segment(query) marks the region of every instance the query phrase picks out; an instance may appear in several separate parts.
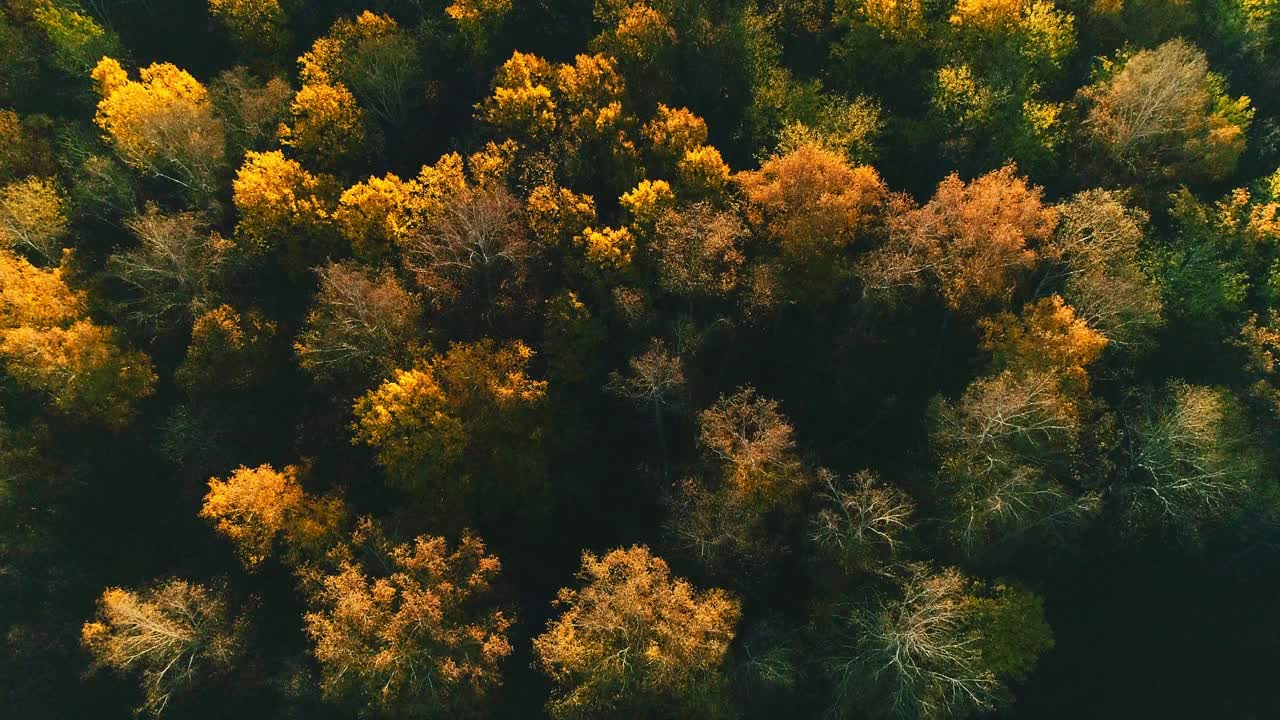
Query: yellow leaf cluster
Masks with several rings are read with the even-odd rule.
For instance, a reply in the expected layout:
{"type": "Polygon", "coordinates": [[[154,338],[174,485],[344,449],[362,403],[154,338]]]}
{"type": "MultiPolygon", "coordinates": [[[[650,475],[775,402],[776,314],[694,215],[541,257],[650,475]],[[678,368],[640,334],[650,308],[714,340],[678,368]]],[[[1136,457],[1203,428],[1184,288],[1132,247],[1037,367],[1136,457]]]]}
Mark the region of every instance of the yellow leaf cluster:
{"type": "Polygon", "coordinates": [[[454,0],[445,10],[446,14],[465,32],[473,32],[501,20],[510,12],[512,5],[511,0],[454,0]]]}
{"type": "Polygon", "coordinates": [[[254,468],[240,467],[224,480],[211,477],[199,516],[215,523],[216,529],[234,544],[244,565],[249,568],[255,568],[270,554],[275,538],[284,528],[289,519],[304,503],[304,495],[295,466],[288,466],[278,472],[267,463],[254,468]]]}
{"type": "Polygon", "coordinates": [[[557,686],[557,692],[549,707],[554,718],[625,716],[632,709],[661,706],[687,708],[693,718],[706,696],[713,694],[741,612],[740,602],[720,589],[698,592],[686,581],[672,575],[667,564],[642,545],[610,552],[600,558],[589,552],[583,554],[579,589],[561,589],[557,603],[563,610],[533,642],[537,664],[557,686]],[[616,692],[619,687],[630,688],[626,693],[616,692]]]}
{"type": "Polygon", "coordinates": [[[10,252],[0,249],[0,329],[27,326],[42,328],[66,325],[83,315],[86,311],[83,293],[71,290],[66,284],[61,267],[45,270],[37,268],[26,260],[10,252]]]}
{"type": "Polygon", "coordinates": [[[215,115],[207,90],[188,73],[169,63],[157,63],[141,69],[139,81],[131,80],[118,61],[105,56],[91,72],[100,98],[95,117],[96,124],[107,133],[123,159],[136,168],[199,190],[208,190],[214,181],[216,169],[224,162],[223,124],[215,115]]]}
{"type": "Polygon", "coordinates": [[[351,245],[354,255],[358,258],[375,261],[386,256],[407,230],[407,219],[405,215],[415,183],[401,179],[393,173],[388,173],[384,178],[372,177],[347,189],[341,196],[334,217],[340,233],[351,245]]]}
{"type": "Polygon", "coordinates": [[[0,249],[23,248],[37,252],[46,259],[52,259],[57,255],[58,243],[66,234],[69,223],[64,213],[65,199],[61,190],[53,179],[32,177],[13,182],[0,189],[0,249]]]}
{"type": "Polygon", "coordinates": [[[317,39],[310,50],[298,59],[302,84],[332,84],[343,80],[345,66],[354,48],[362,43],[378,41],[400,32],[400,26],[390,16],[365,10],[354,18],[340,18],[335,21],[328,34],[317,39]]]}
{"type": "Polygon", "coordinates": [[[546,245],[556,245],[580,234],[597,220],[597,215],[594,200],[590,195],[575,193],[569,189],[553,185],[540,185],[531,192],[525,205],[530,225],[536,238],[546,245]]]}
{"type": "Polygon", "coordinates": [[[713,196],[723,191],[730,178],[730,168],[723,160],[719,151],[711,145],[703,145],[686,151],[677,166],[677,175],[681,188],[696,196],[713,196]]]}
{"type": "Polygon", "coordinates": [[[327,198],[329,179],[311,174],[296,161],[286,158],[280,151],[260,152],[250,151],[233,182],[233,201],[240,216],[236,229],[236,240],[252,253],[269,252],[290,235],[297,235],[330,224],[331,215],[327,198]]]}
{"type": "Polygon", "coordinates": [[[630,266],[633,252],[635,248],[635,240],[630,230],[624,227],[616,229],[609,227],[599,228],[587,227],[582,233],[574,238],[575,243],[583,250],[588,261],[597,267],[612,270],[623,270],[630,266]]]}
{"type": "Polygon", "coordinates": [[[284,10],[279,0],[209,0],[210,14],[225,26],[236,40],[244,45],[264,50],[270,50],[282,45],[286,38],[286,19],[284,10]]]}
{"type": "Polygon", "coordinates": [[[921,0],[862,0],[857,9],[867,24],[879,32],[882,37],[894,39],[901,42],[921,38],[924,34],[926,27],[921,0]]]}
{"type": "Polygon", "coordinates": [[[620,196],[619,203],[639,222],[646,225],[652,225],[666,208],[675,203],[675,196],[668,182],[661,180],[652,181],[648,180],[641,180],[636,187],[620,196]]]}
{"type": "Polygon", "coordinates": [[[365,114],[350,91],[341,83],[333,84],[314,82],[303,85],[290,104],[291,124],[281,125],[277,134],[283,146],[294,148],[301,156],[321,164],[334,164],[360,155],[366,149],[365,114]]]}
{"type": "Polygon", "coordinates": [[[542,138],[554,131],[556,126],[556,104],[552,99],[551,85],[554,81],[554,68],[551,63],[535,55],[517,51],[499,68],[495,77],[494,94],[482,103],[485,118],[488,123],[505,132],[525,135],[531,138],[542,138]]]}
{"type": "Polygon", "coordinates": [[[252,383],[256,371],[260,370],[267,350],[266,345],[276,333],[276,325],[253,310],[242,315],[229,306],[224,304],[199,316],[193,324],[191,340],[185,359],[176,370],[175,381],[188,391],[203,390],[222,390],[248,387],[252,383]]]}
{"type": "Polygon", "coordinates": [[[705,145],[708,134],[706,122],[686,108],[673,108],[660,103],[653,119],[644,126],[643,133],[650,143],[656,153],[674,163],[684,158],[688,152],[705,145]]]}
{"type": "Polygon", "coordinates": [[[613,31],[613,42],[609,48],[616,57],[640,64],[648,64],[657,61],[659,53],[675,44],[677,36],[668,15],[642,2],[637,2],[627,6],[623,11],[613,31]]]}
{"type": "Polygon", "coordinates": [[[992,354],[994,369],[998,371],[1049,371],[1057,373],[1074,387],[1084,390],[1088,384],[1087,367],[1100,357],[1108,342],[1104,336],[1091,328],[1084,320],[1077,317],[1073,309],[1058,295],[1052,295],[1025,306],[1020,316],[1005,312],[978,322],[983,333],[982,348],[992,354]]]}

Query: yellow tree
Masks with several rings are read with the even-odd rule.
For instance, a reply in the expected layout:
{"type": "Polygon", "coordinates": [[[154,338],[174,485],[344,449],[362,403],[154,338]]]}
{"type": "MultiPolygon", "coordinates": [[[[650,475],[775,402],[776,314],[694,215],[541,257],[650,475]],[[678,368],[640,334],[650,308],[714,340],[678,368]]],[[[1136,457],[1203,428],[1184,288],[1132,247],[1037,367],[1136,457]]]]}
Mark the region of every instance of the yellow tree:
{"type": "Polygon", "coordinates": [[[288,124],[281,124],[278,134],[282,145],[291,148],[302,159],[315,166],[334,169],[368,152],[364,113],[349,90],[342,84],[312,82],[303,85],[290,104],[290,120],[288,124]]]}
{"type": "Polygon", "coordinates": [[[35,253],[46,261],[52,261],[59,255],[60,245],[68,230],[69,223],[65,213],[66,197],[53,179],[32,176],[20,181],[12,182],[0,189],[0,249],[19,249],[35,253]]]}
{"type": "Polygon", "coordinates": [[[419,536],[404,544],[391,542],[374,522],[366,518],[359,523],[350,546],[341,546],[334,554],[335,570],[315,572],[310,579],[309,601],[314,609],[305,615],[306,630],[321,668],[321,688],[327,697],[357,702],[380,716],[435,718],[465,718],[483,716],[487,702],[501,684],[500,665],[513,650],[506,635],[515,618],[494,603],[492,588],[502,569],[499,559],[487,553],[483,541],[466,533],[452,550],[443,537],[419,536]]]}
{"type": "Polygon", "coordinates": [[[1109,342],[1077,315],[1057,294],[1026,305],[1018,318],[1007,311],[978,322],[983,333],[982,348],[992,354],[993,371],[999,372],[1007,369],[1017,371],[1047,371],[1058,373],[1072,390],[1082,392],[1088,389],[1087,366],[1098,359],[1109,342]]]}
{"type": "Polygon", "coordinates": [[[211,194],[215,189],[218,175],[225,163],[224,127],[215,114],[207,90],[188,73],[169,63],[154,64],[140,70],[140,80],[132,80],[118,61],[105,56],[93,70],[92,75],[100,99],[94,121],[106,133],[125,162],[142,172],[172,181],[201,196],[211,194]]]}
{"type": "Polygon", "coordinates": [[[500,345],[489,339],[474,343],[453,343],[446,352],[407,370],[397,370],[392,377],[354,402],[353,442],[369,444],[395,484],[421,494],[454,523],[459,522],[458,509],[468,509],[499,518],[511,508],[542,501],[547,467],[542,449],[541,417],[546,397],[546,382],[530,379],[527,368],[534,352],[518,341],[500,345]]]}
{"type": "Polygon", "coordinates": [[[579,576],[582,587],[561,589],[556,604],[562,611],[533,642],[537,666],[555,682],[556,692],[548,707],[554,718],[581,718],[670,714],[685,717],[716,717],[724,708],[722,667],[742,611],[738,601],[720,589],[699,592],[686,581],[672,575],[667,564],[643,546],[614,550],[601,557],[585,551],[579,576]]]}
{"type": "Polygon", "coordinates": [[[226,597],[219,590],[180,580],[169,580],[139,591],[108,587],[99,598],[95,618],[84,624],[81,631],[82,643],[92,658],[95,667],[137,674],[145,697],[144,709],[159,716],[174,695],[233,669],[243,650],[244,620],[230,614],[226,597]]]}
{"type": "Polygon", "coordinates": [[[377,262],[386,259],[404,239],[410,225],[409,210],[412,195],[418,188],[417,182],[403,180],[393,173],[387,173],[384,178],[372,177],[345,190],[340,197],[334,218],[343,237],[351,246],[354,255],[362,260],[377,262]]]}
{"type": "Polygon", "coordinates": [[[233,201],[239,216],[235,234],[237,244],[248,254],[257,255],[283,251],[288,264],[298,270],[308,267],[317,259],[325,256],[336,239],[332,216],[338,189],[330,176],[311,174],[296,161],[288,159],[279,151],[261,153],[249,152],[233,183],[233,201]]]}
{"type": "Polygon", "coordinates": [[[334,498],[317,498],[307,495],[301,487],[298,467],[290,465],[279,471],[264,463],[256,468],[239,467],[225,479],[211,478],[199,515],[213,523],[217,531],[228,538],[235,546],[242,563],[251,570],[257,567],[271,554],[277,538],[281,538],[288,549],[290,559],[317,561],[338,542],[337,532],[344,510],[341,500],[334,498]]]}
{"type": "Polygon", "coordinates": [[[23,258],[0,248],[0,329],[28,326],[43,328],[68,324],[84,314],[86,310],[85,299],[82,292],[72,290],[66,283],[61,266],[46,271],[36,267],[23,258]]]}
{"type": "Polygon", "coordinates": [[[309,51],[299,58],[300,72],[303,84],[340,84],[349,89],[371,113],[385,121],[393,123],[402,121],[412,104],[412,89],[419,82],[422,71],[414,38],[388,15],[365,11],[353,18],[338,18],[327,34],[317,39],[309,51]]]}

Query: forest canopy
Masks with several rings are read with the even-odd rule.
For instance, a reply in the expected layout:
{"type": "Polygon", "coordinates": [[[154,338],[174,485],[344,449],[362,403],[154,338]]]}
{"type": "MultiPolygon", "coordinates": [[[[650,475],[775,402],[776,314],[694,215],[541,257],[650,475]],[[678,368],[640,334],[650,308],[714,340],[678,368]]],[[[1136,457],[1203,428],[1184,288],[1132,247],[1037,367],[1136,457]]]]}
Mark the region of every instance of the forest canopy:
{"type": "Polygon", "coordinates": [[[1280,554],[1280,0],[0,0],[0,704],[12,718],[722,719],[1219,718],[1280,716],[1276,564],[1280,554]]]}

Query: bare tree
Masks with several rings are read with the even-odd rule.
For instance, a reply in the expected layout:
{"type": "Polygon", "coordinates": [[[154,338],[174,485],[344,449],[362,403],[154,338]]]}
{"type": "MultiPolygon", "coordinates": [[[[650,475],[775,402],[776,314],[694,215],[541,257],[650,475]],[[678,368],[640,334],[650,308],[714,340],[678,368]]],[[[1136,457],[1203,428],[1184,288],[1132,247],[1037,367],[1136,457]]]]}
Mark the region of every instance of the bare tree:
{"type": "Polygon", "coordinates": [[[817,472],[818,497],[821,507],[811,520],[809,538],[825,554],[833,558],[842,568],[858,572],[877,571],[880,564],[891,560],[899,553],[913,525],[914,504],[906,493],[892,486],[882,483],[874,472],[865,470],[845,479],[823,468],[817,472]]]}
{"type": "Polygon", "coordinates": [[[1138,526],[1165,526],[1191,531],[1208,522],[1223,518],[1235,510],[1263,469],[1244,420],[1244,410],[1226,390],[1174,382],[1162,397],[1148,399],[1132,425],[1134,443],[1131,481],[1117,489],[1130,522],[1138,526]]]}
{"type": "Polygon", "coordinates": [[[666,476],[669,460],[665,435],[664,412],[682,407],[684,403],[685,383],[682,360],[677,356],[671,355],[662,341],[654,338],[646,351],[630,360],[628,372],[624,374],[613,372],[606,387],[611,393],[627,399],[640,407],[646,407],[652,410],[658,437],[664,477],[666,476]]]}
{"type": "Polygon", "coordinates": [[[215,286],[227,263],[231,242],[210,231],[202,218],[193,212],[166,214],[151,204],[144,213],[127,221],[126,226],[139,242],[138,247],[113,254],[107,263],[110,271],[137,291],[137,296],[124,304],[127,314],[140,325],[161,329],[204,312],[215,304],[215,286]]]}
{"type": "Polygon", "coordinates": [[[512,297],[502,297],[522,284],[532,249],[521,216],[521,206],[504,188],[467,188],[443,203],[440,211],[428,214],[419,230],[406,240],[403,246],[404,264],[419,284],[429,292],[433,303],[442,307],[456,302],[470,292],[478,293],[489,311],[512,297]]]}
{"type": "Polygon", "coordinates": [[[684,210],[666,212],[657,221],[652,244],[662,287],[681,297],[722,296],[733,290],[745,260],[741,247],[747,235],[746,227],[734,212],[718,210],[705,203],[698,203],[684,210]]]}
{"type": "Polygon", "coordinates": [[[1063,280],[1065,297],[1078,315],[1118,346],[1140,345],[1149,340],[1151,332],[1163,322],[1163,308],[1158,284],[1142,270],[1139,249],[1149,217],[1145,211],[1127,206],[1123,195],[1114,191],[1095,189],[1079,193],[1058,207],[1061,221],[1053,240],[1045,251],[1056,261],[1044,282],[1063,280]]]}
{"type": "Polygon", "coordinates": [[[842,622],[841,650],[827,661],[827,671],[835,686],[836,701],[832,714],[837,717],[859,717],[853,706],[862,705],[879,717],[907,718],[947,718],[995,708],[1000,682],[993,672],[984,665],[978,637],[969,630],[973,607],[965,601],[969,580],[952,567],[936,573],[921,563],[908,566],[895,595],[879,596],[853,607],[842,622]]]}
{"type": "Polygon", "coordinates": [[[100,598],[96,618],[82,627],[82,641],[97,666],[136,672],[140,675],[146,700],[145,708],[157,716],[162,712],[175,692],[231,667],[241,651],[244,624],[229,615],[225,597],[219,591],[181,580],[169,580],[152,588],[137,592],[116,588],[108,588],[100,598]]]}
{"type": "Polygon", "coordinates": [[[307,319],[306,327],[294,347],[302,367],[319,379],[330,379],[373,371],[390,371],[409,357],[418,334],[417,325],[421,310],[418,298],[403,288],[390,271],[376,273],[353,263],[331,263],[316,270],[320,285],[307,319]]]}

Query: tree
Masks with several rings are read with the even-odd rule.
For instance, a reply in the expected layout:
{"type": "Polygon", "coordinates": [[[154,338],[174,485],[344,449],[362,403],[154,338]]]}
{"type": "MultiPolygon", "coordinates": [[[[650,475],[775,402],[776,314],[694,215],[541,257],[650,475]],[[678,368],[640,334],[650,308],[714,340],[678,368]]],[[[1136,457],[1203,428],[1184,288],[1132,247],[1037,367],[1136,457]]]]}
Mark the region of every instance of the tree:
{"type": "Polygon", "coordinates": [[[978,322],[983,333],[982,348],[992,354],[992,371],[999,372],[1006,370],[1051,372],[1060,376],[1069,389],[1082,393],[1088,389],[1087,367],[1100,357],[1109,341],[1074,314],[1074,310],[1056,294],[1025,305],[1020,317],[1006,311],[978,322]]]}
{"type": "Polygon", "coordinates": [[[366,10],[354,18],[340,18],[334,22],[328,33],[315,41],[310,50],[299,58],[300,72],[303,84],[340,84],[350,90],[365,108],[384,121],[394,124],[400,123],[414,104],[411,92],[421,79],[422,71],[414,38],[388,15],[376,14],[366,10]]]}
{"type": "Polygon", "coordinates": [[[607,389],[614,394],[629,400],[638,406],[652,408],[662,461],[664,476],[669,463],[664,422],[664,412],[668,409],[677,409],[683,405],[686,388],[682,361],[679,357],[669,354],[663,342],[656,338],[651,340],[647,350],[629,360],[627,374],[611,373],[607,389]]]}
{"type": "Polygon", "coordinates": [[[823,468],[818,471],[816,481],[820,506],[810,522],[809,539],[822,555],[829,558],[843,570],[855,572],[878,572],[902,553],[908,535],[914,528],[915,504],[905,492],[880,480],[876,473],[863,470],[845,479],[823,468]]]}
{"type": "Polygon", "coordinates": [[[725,483],[736,494],[770,506],[784,504],[809,481],[796,455],[792,426],[781,413],[778,402],[758,396],[754,388],[747,386],[730,395],[722,395],[713,406],[701,412],[698,418],[700,446],[720,463],[725,483]]]}
{"type": "Polygon", "coordinates": [[[857,242],[867,242],[881,224],[889,193],[876,171],[868,166],[851,167],[842,156],[821,147],[811,145],[798,148],[787,155],[770,158],[758,171],[738,173],[736,180],[747,200],[747,219],[774,243],[780,258],[779,272],[788,297],[811,302],[820,302],[832,299],[849,276],[848,259],[857,242]]]}
{"type": "Polygon", "coordinates": [[[186,356],[175,372],[175,382],[190,394],[213,397],[221,392],[250,389],[260,380],[267,369],[270,346],[277,332],[277,325],[253,310],[241,314],[228,305],[223,304],[200,315],[194,321],[186,356]]]}
{"type": "Polygon", "coordinates": [[[1100,79],[1079,93],[1087,114],[1083,125],[1086,137],[1101,151],[1105,169],[1120,179],[1144,182],[1173,180],[1179,178],[1221,179],[1232,171],[1244,148],[1246,132],[1254,112],[1247,97],[1232,99],[1226,94],[1222,78],[1210,72],[1204,53],[1184,40],[1175,38],[1152,50],[1145,50],[1104,64],[1100,79]]]}
{"type": "Polygon", "coordinates": [[[85,298],[82,292],[72,290],[66,283],[62,266],[47,270],[37,268],[25,259],[4,249],[0,249],[0,330],[27,326],[44,328],[68,324],[83,315],[86,311],[85,298]]]}
{"type": "Polygon", "coordinates": [[[287,20],[286,13],[279,0],[209,0],[210,14],[224,25],[238,44],[254,51],[269,54],[284,46],[288,39],[287,20]]]}
{"type": "Polygon", "coordinates": [[[1129,480],[1114,490],[1129,528],[1142,532],[1165,529],[1192,534],[1204,525],[1233,516],[1250,492],[1260,473],[1260,459],[1242,408],[1226,390],[1173,381],[1162,394],[1147,399],[1132,420],[1132,443],[1129,480]]]}
{"type": "Polygon", "coordinates": [[[512,5],[511,0],[454,0],[445,10],[446,14],[456,23],[464,36],[477,54],[481,53],[489,46],[489,40],[511,11],[512,5]]]}
{"type": "Polygon", "coordinates": [[[224,274],[233,243],[210,230],[201,215],[190,212],[164,214],[156,205],[149,205],[143,213],[128,220],[125,227],[138,239],[139,246],[113,254],[108,261],[109,271],[136,291],[136,296],[123,302],[129,317],[140,325],[162,330],[207,311],[216,297],[216,287],[224,274]]]}
{"type": "Polygon", "coordinates": [[[20,181],[12,182],[0,189],[0,248],[30,252],[47,262],[59,257],[61,243],[68,231],[69,222],[65,214],[66,202],[65,195],[53,179],[32,176],[20,181]]]}
{"type": "Polygon", "coordinates": [[[827,672],[834,685],[835,699],[831,712],[836,717],[859,717],[863,711],[874,717],[905,718],[945,718],[966,717],[1006,705],[1003,681],[1022,677],[1044,651],[1052,647],[1052,636],[1038,599],[1026,592],[999,587],[986,592],[952,567],[938,572],[915,562],[905,568],[891,594],[878,594],[840,614],[837,645],[826,661],[827,672]]]}
{"type": "Polygon", "coordinates": [[[50,47],[52,64],[65,74],[76,77],[84,77],[102,57],[116,55],[120,49],[119,39],[109,30],[103,27],[90,16],[76,10],[74,6],[51,0],[33,0],[30,4],[32,22],[39,30],[50,47]]]}
{"type": "Polygon", "coordinates": [[[207,90],[188,73],[169,63],[154,64],[140,70],[140,80],[131,80],[118,61],[105,56],[93,70],[92,76],[100,99],[94,121],[109,137],[122,159],[129,165],[147,174],[174,182],[202,199],[215,192],[218,175],[225,163],[224,127],[215,114],[207,90]]]}
{"type": "Polygon", "coordinates": [[[666,563],[641,545],[612,551],[601,557],[585,551],[579,576],[582,587],[561,589],[556,604],[562,611],[533,642],[537,666],[558,686],[548,708],[554,718],[572,718],[673,713],[680,716],[716,717],[725,707],[719,695],[724,685],[721,670],[741,612],[739,602],[719,589],[697,592],[688,582],[672,576],[666,563]]]}
{"type": "Polygon", "coordinates": [[[1037,264],[1036,246],[1051,237],[1059,218],[1055,209],[1042,203],[1042,190],[1016,175],[1014,166],[1008,165],[964,184],[955,173],[940,183],[933,198],[921,208],[897,207],[891,214],[888,242],[858,263],[857,271],[869,289],[880,290],[919,285],[927,280],[935,284],[949,310],[972,313],[999,302],[1007,302],[1025,277],[1037,264]]]}
{"type": "Polygon", "coordinates": [[[547,390],[546,382],[529,378],[528,366],[534,352],[520,342],[497,343],[488,339],[473,343],[453,343],[445,353],[421,362],[409,370],[397,370],[389,379],[354,403],[353,442],[370,445],[393,483],[431,502],[443,520],[456,523],[469,511],[484,520],[506,517],[516,507],[528,518],[543,501],[547,468],[543,451],[541,419],[547,390]]]}
{"type": "Polygon", "coordinates": [[[290,105],[295,94],[287,81],[279,76],[272,76],[264,81],[254,76],[244,66],[236,66],[219,74],[210,85],[210,98],[223,121],[229,142],[230,156],[237,163],[247,151],[267,151],[275,144],[279,126],[289,117],[290,105]]]}
{"type": "Polygon", "coordinates": [[[145,697],[145,709],[156,715],[161,713],[175,694],[231,670],[243,651],[244,619],[230,615],[226,596],[219,590],[181,580],[169,580],[139,591],[108,587],[99,599],[95,618],[82,627],[82,642],[97,667],[108,667],[116,671],[138,673],[145,697]]]}
{"type": "Polygon", "coordinates": [[[440,211],[427,214],[416,231],[409,234],[401,244],[405,267],[412,273],[418,284],[428,291],[432,303],[438,307],[455,305],[473,295],[487,314],[516,301],[519,287],[525,277],[529,260],[535,249],[529,242],[519,203],[502,188],[489,189],[470,187],[444,201],[440,211]]]}
{"type": "Polygon", "coordinates": [[[322,380],[350,377],[363,381],[369,373],[386,372],[408,360],[414,351],[419,337],[418,323],[421,316],[421,305],[417,296],[405,290],[390,270],[379,272],[368,270],[353,262],[329,264],[316,270],[320,284],[304,329],[294,346],[301,366],[315,377],[322,380]]]}
{"type": "Polygon", "coordinates": [[[993,550],[1007,550],[1032,533],[1055,539],[1076,528],[1099,508],[1097,493],[1074,494],[1060,482],[1080,441],[1081,423],[1079,406],[1062,389],[1061,379],[1050,371],[1005,371],[993,377],[973,381],[956,403],[936,398],[930,412],[932,424],[930,439],[939,459],[938,488],[945,510],[943,525],[948,538],[967,556],[978,556],[993,550]]]}
{"type": "Polygon", "coordinates": [[[706,203],[697,203],[686,208],[666,210],[658,216],[649,249],[655,257],[660,284],[667,291],[684,298],[722,297],[735,290],[745,262],[744,245],[749,232],[737,215],[729,211],[718,210],[706,203]]]}
{"type": "Polygon", "coordinates": [[[1159,287],[1145,269],[1139,252],[1148,219],[1146,212],[1126,206],[1122,194],[1104,190],[1089,190],[1077,194],[1058,207],[1061,221],[1052,242],[1045,248],[1045,253],[1054,263],[1050,276],[1064,279],[1063,294],[1077,316],[1106,337],[1109,343],[1125,347],[1149,343],[1151,333],[1163,323],[1163,308],[1159,287]]]}
{"type": "Polygon", "coordinates": [[[343,238],[349,242],[355,257],[371,262],[382,261],[392,254],[400,244],[404,242],[414,220],[409,215],[413,202],[413,195],[420,188],[413,180],[405,181],[391,172],[382,178],[374,177],[350,187],[342,193],[334,217],[343,238]]]}
{"type": "Polygon", "coordinates": [[[115,430],[121,430],[136,415],[136,403],[152,394],[157,379],[149,358],[140,352],[123,349],[114,330],[85,320],[77,320],[68,327],[20,327],[0,331],[0,357],[9,373],[20,386],[46,394],[57,411],[75,418],[99,422],[115,430]]]}
{"type": "Polygon", "coordinates": [[[233,183],[233,201],[240,217],[235,230],[236,244],[251,256],[283,251],[290,266],[296,270],[311,266],[316,259],[325,257],[336,242],[336,233],[332,219],[333,206],[338,194],[335,182],[330,176],[312,174],[294,160],[286,159],[280,151],[246,153],[245,163],[238,172],[233,183]]]}
{"type": "Polygon", "coordinates": [[[318,559],[334,545],[344,509],[338,498],[313,498],[302,491],[298,467],[290,465],[279,471],[264,463],[256,468],[239,467],[224,480],[211,478],[199,515],[213,523],[218,532],[227,537],[235,546],[242,563],[250,570],[257,568],[271,553],[277,538],[282,538],[295,558],[318,559]]]}
{"type": "Polygon", "coordinates": [[[501,561],[486,552],[483,541],[466,533],[452,550],[442,537],[417,536],[411,543],[397,544],[388,539],[374,522],[366,518],[359,522],[350,546],[341,546],[334,556],[337,564],[333,571],[320,571],[311,579],[310,602],[314,609],[305,615],[306,630],[321,668],[321,688],[327,697],[358,702],[377,715],[430,718],[482,717],[486,703],[501,683],[500,664],[513,651],[506,635],[515,618],[494,605],[492,588],[501,571],[501,561]]]}
{"type": "Polygon", "coordinates": [[[289,105],[290,121],[280,125],[278,135],[283,146],[291,148],[297,156],[312,165],[330,169],[336,169],[368,152],[369,139],[365,129],[364,113],[349,90],[341,83],[310,82],[303,85],[289,105]]]}

